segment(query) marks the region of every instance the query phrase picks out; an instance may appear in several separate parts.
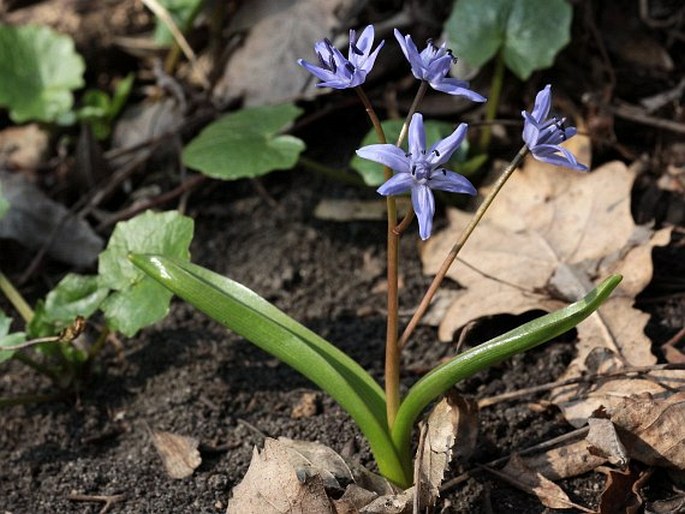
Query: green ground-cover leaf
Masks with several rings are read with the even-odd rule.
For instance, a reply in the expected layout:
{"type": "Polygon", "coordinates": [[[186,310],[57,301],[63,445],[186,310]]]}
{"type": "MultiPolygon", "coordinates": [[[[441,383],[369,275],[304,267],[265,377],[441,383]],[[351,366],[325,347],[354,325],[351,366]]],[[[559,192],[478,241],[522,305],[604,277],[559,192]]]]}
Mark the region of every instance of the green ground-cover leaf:
{"type": "MultiPolygon", "coordinates": [[[[167,11],[181,32],[184,31],[191,17],[198,7],[198,4],[203,0],[160,0],[159,2],[167,11]]],[[[155,42],[160,45],[170,45],[174,39],[166,24],[161,19],[157,18],[153,37],[155,42]]]]}
{"type": "Polygon", "coordinates": [[[275,170],[292,168],[296,163],[300,154],[305,148],[304,142],[297,137],[281,134],[303,111],[292,104],[279,105],[248,108],[229,114],[206,127],[202,132],[185,147],[182,156],[184,164],[211,177],[226,180],[260,176],[275,170]]]}
{"type": "Polygon", "coordinates": [[[116,225],[106,249],[99,256],[99,273],[100,287],[114,290],[102,304],[101,308],[111,329],[117,330],[130,337],[142,328],[161,319],[167,314],[172,293],[131,263],[127,257],[129,253],[159,253],[187,261],[190,257],[189,246],[193,236],[194,225],[193,220],[174,211],[160,213],[146,212],[126,222],[121,222],[116,225]]]}
{"type": "MultiPolygon", "coordinates": [[[[25,341],[26,337],[23,332],[9,333],[11,323],[12,319],[6,316],[4,312],[0,311],[0,349],[5,346],[13,346],[21,343],[25,341]]],[[[0,362],[6,361],[14,355],[15,351],[4,350],[0,350],[0,362]]]]}
{"type": "Polygon", "coordinates": [[[120,112],[129,96],[134,82],[134,75],[131,73],[117,83],[111,97],[104,91],[97,89],[92,89],[85,92],[81,101],[82,106],[76,113],[77,118],[86,122],[90,125],[96,138],[100,140],[106,139],[109,135],[111,131],[113,121],[120,112]]]}
{"type": "Polygon", "coordinates": [[[458,57],[476,67],[481,66],[502,50],[505,65],[523,80],[527,79],[533,71],[551,66],[557,53],[570,41],[570,27],[572,19],[572,8],[566,0],[458,0],[445,26],[449,41],[458,57]]]}
{"type": "Polygon", "coordinates": [[[39,301],[35,308],[33,317],[27,327],[27,331],[30,338],[35,338],[55,335],[61,330],[73,322],[78,315],[87,319],[95,312],[106,297],[109,291],[106,287],[102,287],[96,276],[86,276],[70,273],[63,278],[53,290],[49,292],[44,301],[39,301]]]}
{"type": "Polygon", "coordinates": [[[4,216],[9,209],[10,205],[6,198],[4,196],[2,190],[2,183],[0,183],[0,220],[4,216]]]}
{"type": "Polygon", "coordinates": [[[7,107],[13,121],[20,123],[30,120],[38,120],[48,122],[56,121],[71,110],[73,105],[73,96],[72,91],[83,86],[84,60],[75,50],[73,39],[68,36],[62,35],[47,27],[34,25],[18,26],[0,25],[0,106],[7,107]]]}
{"type": "MultiPolygon", "coordinates": [[[[385,180],[383,166],[355,155],[350,161],[350,166],[360,174],[367,185],[375,187],[381,185],[385,180]]],[[[442,121],[429,120],[424,122],[426,138],[426,143],[429,147],[438,140],[443,139],[452,133],[456,127],[452,124],[442,121]]],[[[455,153],[445,167],[450,170],[465,174],[468,162],[464,162],[468,152],[468,141],[465,141],[455,153]]],[[[404,122],[403,120],[386,120],[381,123],[388,142],[396,142],[404,122]]],[[[364,146],[378,143],[375,130],[371,129],[365,136],[360,145],[364,146]]],[[[403,146],[406,150],[406,141],[403,146]]]]}

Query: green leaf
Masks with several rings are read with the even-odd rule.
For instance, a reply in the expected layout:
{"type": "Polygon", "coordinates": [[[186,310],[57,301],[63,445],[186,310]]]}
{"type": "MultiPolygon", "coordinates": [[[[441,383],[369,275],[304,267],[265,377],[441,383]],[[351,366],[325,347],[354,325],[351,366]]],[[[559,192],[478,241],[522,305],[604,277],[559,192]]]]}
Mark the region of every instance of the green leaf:
{"type": "Polygon", "coordinates": [[[161,256],[149,255],[131,255],[129,259],[142,269],[182,298],[209,316],[298,371],[331,395],[354,419],[369,441],[380,470],[385,476],[398,483],[406,484],[411,481],[411,472],[406,465],[410,461],[399,458],[389,438],[386,419],[384,394],[379,385],[352,359],[334,346],[291,318],[246,287],[227,278],[192,264],[161,256]]]}
{"type": "Polygon", "coordinates": [[[76,112],[76,118],[87,122],[90,126],[95,137],[99,140],[105,139],[109,136],[112,127],[112,123],[123,107],[130,93],[133,83],[134,75],[130,74],[118,82],[111,98],[107,93],[101,90],[92,89],[85,92],[82,99],[82,107],[76,112]]]}
{"type": "MultiPolygon", "coordinates": [[[[0,349],[4,346],[13,346],[21,343],[26,340],[25,334],[23,332],[9,333],[11,323],[12,319],[6,316],[4,312],[0,311],[0,349]]],[[[15,351],[5,350],[0,350],[0,362],[3,362],[9,359],[14,355],[15,351]]]]}
{"type": "MultiPolygon", "coordinates": [[[[385,180],[383,166],[355,155],[350,162],[350,167],[359,172],[366,184],[373,187],[381,185],[385,180]]],[[[455,126],[447,122],[428,120],[424,124],[427,145],[429,146],[439,139],[443,139],[454,131],[455,126]]],[[[396,142],[404,122],[403,120],[386,120],[381,122],[387,141],[396,142]]],[[[460,163],[465,160],[468,150],[468,141],[465,141],[446,165],[445,167],[453,171],[462,172],[460,163]]],[[[364,146],[378,143],[375,130],[371,129],[365,136],[360,146],[364,146]]],[[[404,149],[407,146],[405,142],[404,149]]]]}
{"type": "Polygon", "coordinates": [[[2,184],[0,181],[0,219],[2,219],[10,207],[10,203],[7,200],[3,195],[2,190],[2,184]]]}
{"type": "Polygon", "coordinates": [[[522,80],[526,80],[533,71],[551,66],[557,53],[570,41],[570,27],[572,19],[572,8],[566,0],[458,0],[445,26],[448,38],[456,54],[475,67],[481,66],[502,50],[505,64],[522,80]]]}
{"type": "Polygon", "coordinates": [[[17,123],[33,120],[52,122],[57,120],[71,110],[73,103],[72,91],[84,85],[83,76],[85,65],[82,58],[75,50],[73,40],[68,36],[62,35],[47,27],[33,25],[19,26],[0,25],[0,102],[0,106],[8,107],[13,121],[17,123]]]}
{"type": "MultiPolygon", "coordinates": [[[[203,0],[160,0],[159,3],[164,6],[180,30],[185,33],[185,28],[190,20],[190,18],[203,0]]],[[[163,20],[157,19],[153,38],[155,42],[160,45],[167,46],[173,42],[173,37],[163,20]]]]}
{"type": "Polygon", "coordinates": [[[36,338],[55,335],[61,330],[73,322],[78,315],[87,319],[95,312],[106,297],[109,291],[106,287],[101,286],[97,276],[86,276],[70,273],[65,276],[47,296],[44,302],[40,302],[36,305],[34,316],[26,327],[30,338],[36,338]]]}
{"type": "Polygon", "coordinates": [[[571,329],[599,308],[621,281],[621,275],[611,275],[582,299],[564,308],[537,318],[491,340],[458,355],[449,361],[434,369],[413,385],[401,403],[392,432],[393,441],[400,452],[407,451],[410,445],[412,428],[418,417],[428,404],[457,383],[474,374],[516,354],[524,352],[556,337],[571,329]]]}
{"type": "Polygon", "coordinates": [[[187,261],[190,256],[188,249],[193,236],[193,220],[174,211],[160,213],[146,212],[126,222],[121,222],[116,225],[107,247],[99,256],[99,274],[100,286],[115,291],[100,305],[109,326],[129,337],[134,335],[138,330],[163,318],[167,314],[172,293],[132,264],[127,257],[132,252],[149,252],[160,253],[187,261]]]}
{"type": "Polygon", "coordinates": [[[182,154],[184,164],[211,177],[226,180],[260,176],[278,169],[290,169],[295,165],[300,154],[305,148],[304,141],[289,135],[278,135],[301,114],[302,110],[289,103],[272,106],[266,106],[244,109],[228,115],[207,126],[200,134],[187,145],[182,154]]]}

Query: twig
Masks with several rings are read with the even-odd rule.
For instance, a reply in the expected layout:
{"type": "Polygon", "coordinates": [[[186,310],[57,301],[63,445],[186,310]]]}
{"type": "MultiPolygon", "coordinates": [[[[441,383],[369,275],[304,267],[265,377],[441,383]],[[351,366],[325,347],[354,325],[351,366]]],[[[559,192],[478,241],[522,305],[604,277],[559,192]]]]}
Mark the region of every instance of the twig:
{"type": "Polygon", "coordinates": [[[485,408],[504,401],[508,401],[541,392],[564,386],[578,383],[591,382],[631,374],[643,374],[654,371],[675,370],[685,370],[685,364],[677,363],[669,363],[647,366],[625,367],[621,369],[607,373],[598,373],[561,380],[506,393],[499,395],[483,399],[478,402],[479,408],[485,408]]]}
{"type": "Polygon", "coordinates": [[[682,134],[685,134],[685,123],[681,123],[674,121],[660,118],[647,114],[639,107],[626,103],[621,103],[616,106],[608,105],[607,107],[612,113],[621,118],[645,125],[654,127],[682,134]]]}
{"type": "Polygon", "coordinates": [[[99,514],[106,514],[115,504],[120,503],[126,500],[126,494],[108,495],[91,495],[75,493],[69,493],[68,499],[72,501],[87,502],[101,502],[105,503],[99,514]]]}
{"type": "MultiPolygon", "coordinates": [[[[518,455],[522,456],[546,450],[571,440],[579,439],[586,436],[589,431],[589,427],[585,426],[567,433],[515,452],[518,455]]],[[[484,465],[476,464],[475,467],[444,483],[440,489],[440,494],[444,494],[454,487],[468,479],[474,471],[482,469],[482,466],[496,466],[505,462],[512,457],[513,453],[488,462],[484,465]]]]}

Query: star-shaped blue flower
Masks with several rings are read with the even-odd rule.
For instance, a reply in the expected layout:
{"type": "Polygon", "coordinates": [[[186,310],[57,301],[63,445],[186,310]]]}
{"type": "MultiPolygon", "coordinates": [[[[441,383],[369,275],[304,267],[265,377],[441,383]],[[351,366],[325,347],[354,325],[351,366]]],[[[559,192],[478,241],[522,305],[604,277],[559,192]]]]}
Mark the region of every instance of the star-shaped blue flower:
{"type": "Polygon", "coordinates": [[[409,35],[404,36],[395,28],[394,34],[411,66],[412,73],[417,79],[425,81],[434,89],[452,95],[465,97],[474,102],[485,102],[486,98],[468,88],[469,82],[448,77],[452,64],[457,60],[443,42],[439,48],[430,39],[425,49],[420,53],[409,35]]]}
{"type": "Polygon", "coordinates": [[[349,45],[348,58],[345,58],[339,50],[333,46],[330,40],[326,39],[316,42],[314,48],[321,66],[314,65],[301,59],[296,62],[321,80],[316,87],[330,87],[336,89],[344,89],[351,88],[361,85],[365,80],[367,75],[371,70],[378,54],[384,43],[382,40],[373,52],[372,49],[375,35],[373,26],[369,25],[363,31],[357,40],[355,30],[349,30],[349,45]]]}
{"type": "Polygon", "coordinates": [[[587,166],[578,163],[574,155],[559,144],[574,136],[576,132],[575,127],[565,125],[566,119],[555,116],[549,117],[551,106],[551,85],[547,85],[544,89],[538,92],[532,112],[522,111],[524,121],[523,138],[527,146],[535,158],[543,162],[558,166],[562,166],[581,171],[588,171],[587,166]]]}
{"type": "Polygon", "coordinates": [[[396,174],[377,189],[378,193],[385,196],[402,194],[410,191],[412,204],[418,220],[420,237],[425,241],[431,235],[435,204],[432,189],[473,195],[477,192],[473,185],[464,177],[452,171],[446,170],[443,166],[460,146],[465,137],[468,126],[464,123],[460,124],[450,136],[437,142],[428,151],[426,148],[423,118],[420,113],[414,113],[409,126],[408,139],[409,152],[405,153],[402,149],[390,144],[376,144],[363,147],[355,152],[362,158],[377,162],[394,170],[396,174]]]}

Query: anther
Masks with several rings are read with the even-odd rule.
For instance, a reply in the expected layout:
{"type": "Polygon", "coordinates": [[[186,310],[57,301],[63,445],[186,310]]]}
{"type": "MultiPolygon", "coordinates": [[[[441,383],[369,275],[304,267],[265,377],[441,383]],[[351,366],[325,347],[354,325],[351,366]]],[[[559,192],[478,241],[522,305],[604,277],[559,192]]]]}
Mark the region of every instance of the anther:
{"type": "Polygon", "coordinates": [[[409,158],[412,155],[411,152],[407,152],[406,154],[405,152],[405,157],[409,158]]]}
{"type": "Polygon", "coordinates": [[[433,152],[436,156],[436,157],[440,157],[440,154],[438,150],[436,149],[434,149],[433,152]]]}
{"type": "Polygon", "coordinates": [[[338,72],[337,71],[337,66],[335,62],[334,55],[333,57],[332,53],[329,59],[329,69],[334,73],[338,72]]]}
{"type": "Polygon", "coordinates": [[[416,175],[416,165],[412,165],[411,170],[411,175],[414,176],[416,175]]]}
{"type": "Polygon", "coordinates": [[[356,54],[362,56],[365,54],[356,46],[356,44],[351,42],[350,45],[351,50],[356,54]]]}
{"type": "Polygon", "coordinates": [[[348,62],[345,63],[345,67],[350,73],[354,73],[355,71],[355,66],[348,62]]]}

